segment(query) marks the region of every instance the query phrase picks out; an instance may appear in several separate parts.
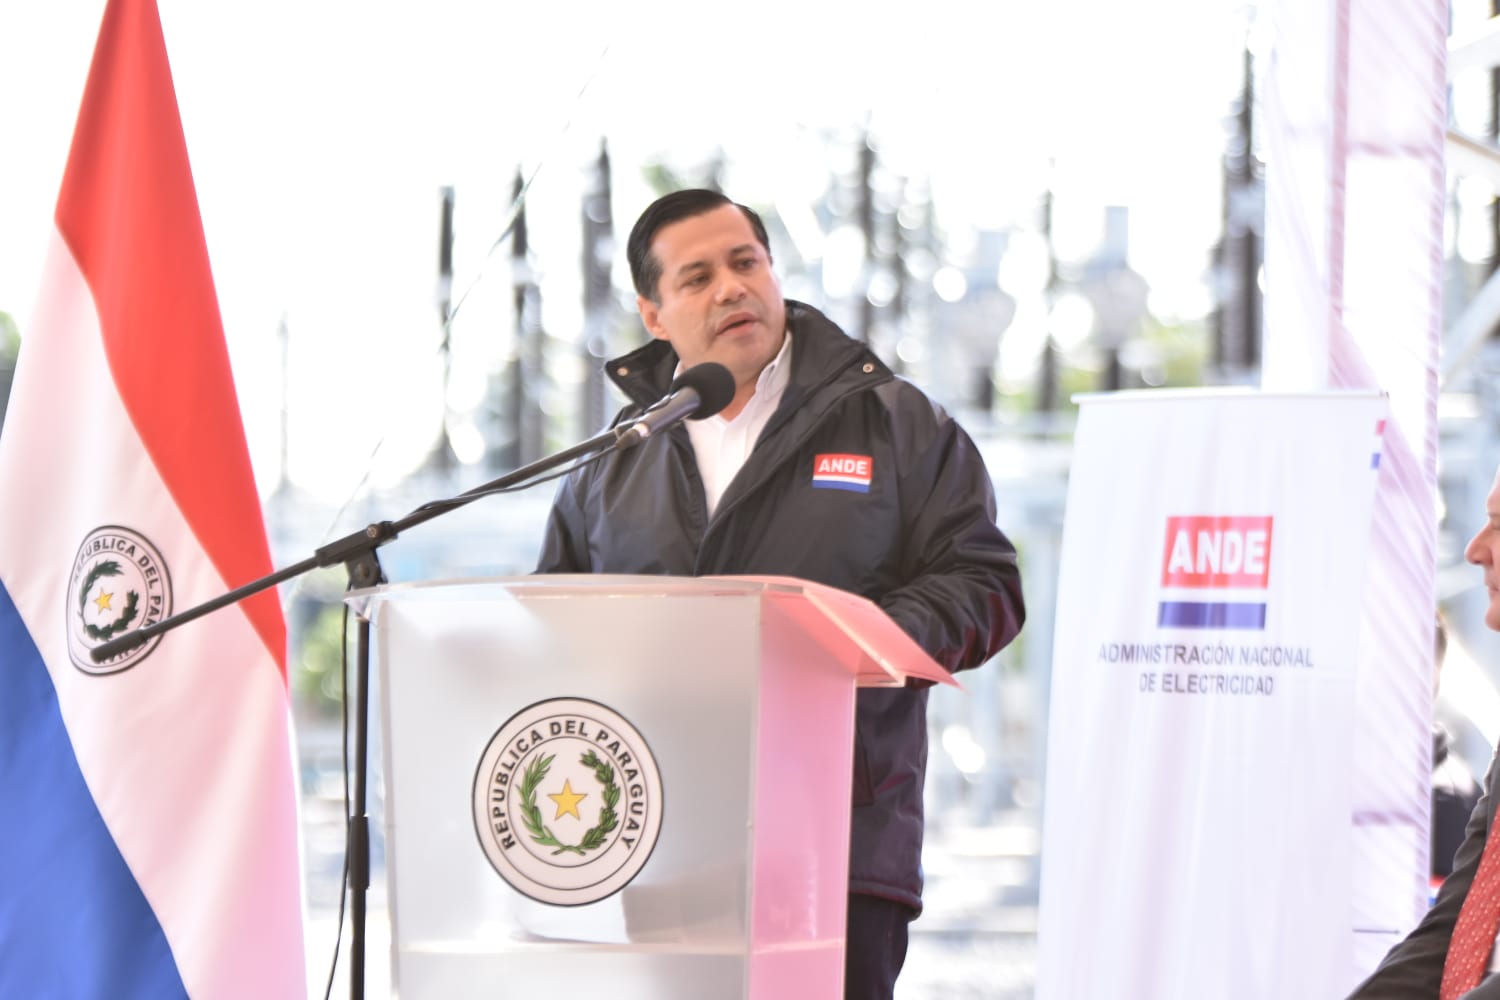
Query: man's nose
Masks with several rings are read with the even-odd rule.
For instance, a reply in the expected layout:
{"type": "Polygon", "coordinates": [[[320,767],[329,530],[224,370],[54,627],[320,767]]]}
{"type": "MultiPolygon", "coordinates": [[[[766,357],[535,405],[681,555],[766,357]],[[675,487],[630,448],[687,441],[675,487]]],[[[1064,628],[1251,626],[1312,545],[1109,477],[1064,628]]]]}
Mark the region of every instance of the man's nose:
{"type": "Polygon", "coordinates": [[[1469,541],[1464,553],[1466,560],[1472,564],[1483,565],[1488,561],[1489,552],[1484,540],[1486,529],[1482,529],[1469,541]]]}
{"type": "Polygon", "coordinates": [[[745,296],[745,286],[736,276],[727,275],[718,283],[718,301],[722,303],[730,303],[738,301],[745,296]]]}

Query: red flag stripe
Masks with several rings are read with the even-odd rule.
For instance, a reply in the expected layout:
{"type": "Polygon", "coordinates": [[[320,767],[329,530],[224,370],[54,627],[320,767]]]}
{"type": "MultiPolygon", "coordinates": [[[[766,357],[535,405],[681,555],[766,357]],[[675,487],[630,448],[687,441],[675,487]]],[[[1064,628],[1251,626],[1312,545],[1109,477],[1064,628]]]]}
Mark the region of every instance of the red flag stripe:
{"type": "MultiPolygon", "coordinates": [[[[228,586],[241,586],[271,571],[247,447],[241,435],[209,436],[207,428],[240,428],[240,415],[182,130],[177,115],[151,115],[150,110],[177,106],[159,21],[150,3],[118,2],[108,5],[60,193],[56,221],[92,291],[103,332],[105,351],[121,398],[167,488],[228,586]],[[113,245],[122,234],[131,234],[130,246],[113,245]]],[[[244,610],[285,675],[286,627],[273,589],[244,601],[244,610]]]]}

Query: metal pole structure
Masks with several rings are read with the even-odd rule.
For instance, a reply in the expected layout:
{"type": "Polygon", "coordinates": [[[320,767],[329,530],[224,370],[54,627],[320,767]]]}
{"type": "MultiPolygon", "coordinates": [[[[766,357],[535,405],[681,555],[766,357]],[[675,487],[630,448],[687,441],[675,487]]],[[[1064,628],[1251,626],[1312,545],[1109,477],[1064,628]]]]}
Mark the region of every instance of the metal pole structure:
{"type": "MultiPolygon", "coordinates": [[[[519,418],[516,425],[519,466],[536,461],[542,455],[544,432],[541,398],[545,368],[545,337],[541,319],[541,295],[534,271],[530,264],[526,207],[523,202],[517,210],[517,219],[513,239],[516,322],[516,363],[513,382],[514,402],[519,418]]],[[[519,201],[525,192],[523,179],[518,169],[514,182],[514,198],[519,201]]]]}
{"type": "Polygon", "coordinates": [[[580,418],[584,434],[602,426],[606,419],[606,384],[602,366],[609,356],[609,332],[613,317],[612,261],[614,250],[611,167],[607,144],[601,140],[600,151],[592,166],[589,182],[583,196],[582,213],[583,238],[581,262],[583,281],[584,328],[580,347],[584,371],[581,387],[580,418]]]}
{"type": "Polygon", "coordinates": [[[448,392],[451,376],[451,298],[452,290],[455,190],[451,185],[440,188],[440,225],[438,255],[438,276],[436,294],[440,323],[440,349],[442,369],[442,416],[438,439],[426,463],[429,469],[441,475],[451,475],[459,464],[448,433],[448,392]]]}
{"type": "Polygon", "coordinates": [[[1060,364],[1059,353],[1050,328],[1050,312],[1057,293],[1058,277],[1053,237],[1053,194],[1050,184],[1042,195],[1041,218],[1041,230],[1047,248],[1047,272],[1043,295],[1046,308],[1049,315],[1046,341],[1038,371],[1038,385],[1036,395],[1036,411],[1050,417],[1059,408],[1060,382],[1060,364]]]}
{"type": "MultiPolygon", "coordinates": [[[[511,239],[511,261],[514,328],[513,345],[506,373],[506,391],[502,411],[502,424],[505,443],[500,450],[500,465],[502,469],[518,468],[524,463],[524,431],[527,391],[525,372],[526,339],[528,332],[527,302],[531,277],[527,256],[528,248],[527,223],[524,204],[517,204],[511,239]]],[[[524,180],[518,167],[513,181],[512,203],[518,203],[524,189],[524,180]]]]}
{"type": "Polygon", "coordinates": [[[1244,51],[1242,91],[1236,103],[1223,159],[1223,233],[1214,251],[1217,289],[1214,325],[1213,361],[1220,374],[1236,380],[1259,371],[1261,357],[1261,315],[1259,277],[1262,260],[1261,238],[1264,194],[1254,152],[1254,92],[1253,57],[1247,45],[1244,51]]]}
{"type": "Polygon", "coordinates": [[[1261,359],[1261,319],[1259,278],[1262,254],[1260,234],[1263,226],[1264,195],[1256,166],[1254,146],[1254,71],[1253,56],[1247,44],[1243,54],[1243,80],[1238,112],[1238,150],[1236,186],[1238,202],[1235,206],[1240,240],[1239,312],[1242,326],[1241,363],[1246,371],[1258,371],[1261,359]]]}
{"type": "Polygon", "coordinates": [[[875,211],[873,187],[873,176],[875,165],[875,153],[867,130],[860,135],[858,153],[857,208],[857,222],[864,239],[864,253],[861,275],[855,286],[855,292],[859,297],[857,312],[857,337],[864,343],[869,344],[874,327],[875,310],[869,294],[869,283],[875,264],[875,211]]]}

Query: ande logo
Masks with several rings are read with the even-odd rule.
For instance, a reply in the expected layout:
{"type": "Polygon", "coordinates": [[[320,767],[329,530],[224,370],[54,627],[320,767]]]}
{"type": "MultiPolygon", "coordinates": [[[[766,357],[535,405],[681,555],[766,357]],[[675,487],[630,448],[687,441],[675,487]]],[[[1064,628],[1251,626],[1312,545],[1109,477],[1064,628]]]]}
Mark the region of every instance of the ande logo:
{"type": "Polygon", "coordinates": [[[644,739],[624,717],[598,702],[572,698],[542,701],[512,716],[491,738],[479,762],[472,791],[473,814],[481,847],[493,867],[508,884],[529,898],[556,905],[583,905],[601,900],[627,885],[642,869],[656,844],[662,816],[662,790],[658,767],[644,739]]]}
{"type": "Polygon", "coordinates": [[[65,610],[69,652],[75,667],[86,673],[100,675],[123,671],[148,656],[160,641],[160,636],[102,662],[94,662],[90,652],[103,643],[129,631],[157,622],[171,614],[173,593],[166,564],[159,550],[139,532],[112,524],[95,529],[84,540],[73,563],[65,610]]]}
{"type": "Polygon", "coordinates": [[[1161,580],[1162,596],[1158,606],[1158,626],[1189,629],[1265,629],[1274,519],[1270,516],[1241,516],[1187,515],[1167,517],[1161,580]]]}

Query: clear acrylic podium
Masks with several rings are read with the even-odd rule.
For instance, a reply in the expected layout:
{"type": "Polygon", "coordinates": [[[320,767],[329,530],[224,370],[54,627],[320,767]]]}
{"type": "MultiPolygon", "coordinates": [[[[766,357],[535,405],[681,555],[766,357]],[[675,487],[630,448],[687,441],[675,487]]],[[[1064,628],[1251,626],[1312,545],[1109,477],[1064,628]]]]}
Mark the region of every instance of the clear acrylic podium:
{"type": "Polygon", "coordinates": [[[605,995],[615,1000],[815,999],[841,997],[855,687],[903,684],[908,675],[951,684],[950,677],[873,604],[846,593],[793,579],[741,577],[533,576],[378,588],[350,598],[369,619],[380,696],[393,983],[402,999],[605,995]]]}

